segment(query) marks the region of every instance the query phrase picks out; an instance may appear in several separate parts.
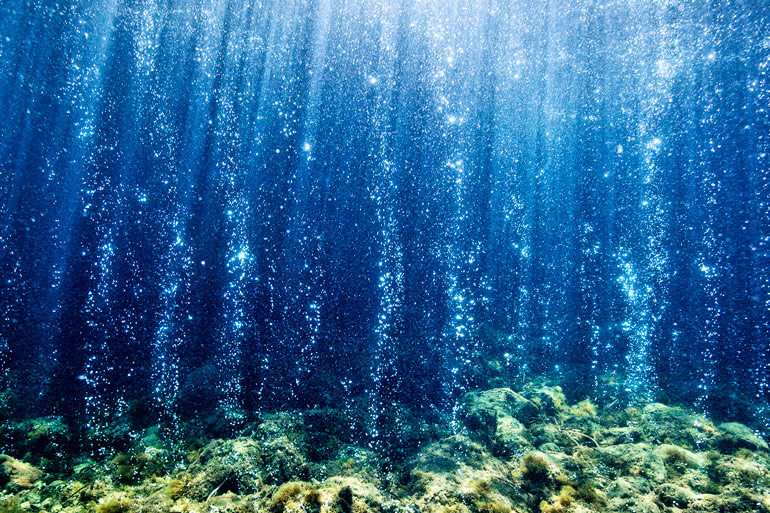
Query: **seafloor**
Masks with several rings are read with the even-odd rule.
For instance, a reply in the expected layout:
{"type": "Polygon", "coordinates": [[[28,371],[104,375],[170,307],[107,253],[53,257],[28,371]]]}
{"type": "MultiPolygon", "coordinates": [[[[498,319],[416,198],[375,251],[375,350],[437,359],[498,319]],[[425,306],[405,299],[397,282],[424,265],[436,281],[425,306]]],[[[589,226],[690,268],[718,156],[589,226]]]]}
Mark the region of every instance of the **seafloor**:
{"type": "Polygon", "coordinates": [[[341,425],[342,412],[330,409],[261,415],[236,437],[186,445],[182,463],[174,464],[155,427],[136,438],[130,447],[101,461],[82,456],[69,460],[63,449],[71,435],[59,417],[4,423],[1,434],[7,454],[1,456],[0,475],[0,512],[237,512],[302,513],[426,512],[481,513],[532,512],[552,513],[611,512],[667,513],[684,512],[770,512],[770,454],[767,444],[742,423],[716,423],[687,409],[656,403],[629,407],[611,403],[599,409],[588,399],[569,405],[561,388],[538,380],[516,390],[503,387],[469,393],[463,397],[455,426],[445,428],[402,410],[397,426],[403,449],[384,457],[385,449],[352,442],[341,425]]]}

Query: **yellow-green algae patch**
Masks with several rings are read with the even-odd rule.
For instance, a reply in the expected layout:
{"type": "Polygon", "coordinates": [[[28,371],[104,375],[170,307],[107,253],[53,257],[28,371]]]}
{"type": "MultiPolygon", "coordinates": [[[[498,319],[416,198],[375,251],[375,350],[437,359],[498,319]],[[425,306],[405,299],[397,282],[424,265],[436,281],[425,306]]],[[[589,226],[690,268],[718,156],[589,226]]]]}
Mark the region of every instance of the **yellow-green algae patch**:
{"type": "MultiPolygon", "coordinates": [[[[65,473],[36,468],[19,457],[0,455],[1,512],[93,513],[154,512],[285,513],[527,513],[587,513],[591,512],[694,513],[770,512],[770,454],[766,443],[742,423],[717,423],[686,409],[654,403],[638,407],[598,407],[587,399],[570,405],[561,388],[533,384],[521,390],[499,388],[469,393],[463,398],[461,412],[462,428],[453,433],[431,436],[397,465],[388,465],[372,450],[324,435],[324,450],[313,442],[319,440],[318,425],[309,425],[301,414],[266,415],[237,438],[213,441],[190,451],[182,468],[164,473],[158,449],[139,445],[133,452],[115,455],[103,462],[84,461],[65,473]]],[[[45,426],[35,436],[45,437],[45,426]]]]}

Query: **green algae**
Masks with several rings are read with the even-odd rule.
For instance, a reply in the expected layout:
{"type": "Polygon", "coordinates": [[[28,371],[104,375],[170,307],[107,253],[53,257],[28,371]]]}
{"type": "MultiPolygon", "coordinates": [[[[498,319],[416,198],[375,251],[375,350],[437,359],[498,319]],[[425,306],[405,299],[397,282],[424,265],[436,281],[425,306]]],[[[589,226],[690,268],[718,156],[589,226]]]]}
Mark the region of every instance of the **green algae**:
{"type": "Polygon", "coordinates": [[[687,409],[656,403],[638,406],[601,408],[587,398],[571,405],[560,388],[539,382],[515,390],[504,387],[468,393],[461,402],[462,427],[453,433],[434,428],[422,443],[415,446],[397,465],[387,464],[381,454],[353,439],[346,439],[335,426],[336,410],[269,414],[245,425],[240,437],[203,442],[191,441],[181,462],[170,461],[156,435],[161,429],[150,429],[131,446],[100,461],[81,459],[54,464],[39,454],[50,450],[49,441],[69,435],[61,420],[50,418],[11,426],[14,432],[5,439],[21,440],[22,455],[4,456],[4,488],[0,500],[0,512],[97,513],[147,512],[314,513],[387,513],[423,511],[429,513],[574,513],[639,511],[649,513],[721,513],[770,511],[770,453],[766,443],[747,427],[733,422],[718,424],[687,409]],[[23,460],[38,462],[39,468],[23,460]]]}

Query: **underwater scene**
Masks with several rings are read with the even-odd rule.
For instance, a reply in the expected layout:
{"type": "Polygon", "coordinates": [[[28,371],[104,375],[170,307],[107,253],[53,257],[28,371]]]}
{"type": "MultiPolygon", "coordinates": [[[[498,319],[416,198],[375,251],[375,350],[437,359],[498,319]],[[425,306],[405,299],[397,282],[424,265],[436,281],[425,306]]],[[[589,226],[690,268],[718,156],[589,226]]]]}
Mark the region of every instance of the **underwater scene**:
{"type": "Polygon", "coordinates": [[[0,513],[770,513],[770,2],[763,0],[0,0],[0,513]]]}

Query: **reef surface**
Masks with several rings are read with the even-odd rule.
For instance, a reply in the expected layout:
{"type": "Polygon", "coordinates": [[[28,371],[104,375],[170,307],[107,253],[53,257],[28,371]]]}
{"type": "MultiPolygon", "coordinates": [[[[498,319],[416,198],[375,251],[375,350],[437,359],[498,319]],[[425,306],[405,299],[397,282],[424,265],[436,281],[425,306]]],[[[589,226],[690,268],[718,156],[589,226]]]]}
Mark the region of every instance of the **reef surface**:
{"type": "Polygon", "coordinates": [[[613,403],[598,408],[589,398],[570,405],[561,388],[541,381],[515,389],[501,387],[467,393],[449,422],[439,423],[403,410],[395,424],[399,450],[388,452],[394,441],[367,443],[349,435],[352,430],[340,427],[341,412],[332,409],[263,414],[246,424],[235,437],[185,443],[175,451],[162,441],[160,425],[147,429],[122,452],[105,452],[103,458],[80,456],[70,458],[65,449],[73,435],[59,417],[3,423],[1,434],[5,453],[0,458],[0,513],[39,511],[54,513],[186,512],[351,513],[377,512],[480,513],[540,512],[545,513],[630,512],[648,513],[711,512],[717,513],[770,511],[770,454],[768,444],[743,424],[715,422],[688,409],[657,403],[630,406],[613,403]]]}

